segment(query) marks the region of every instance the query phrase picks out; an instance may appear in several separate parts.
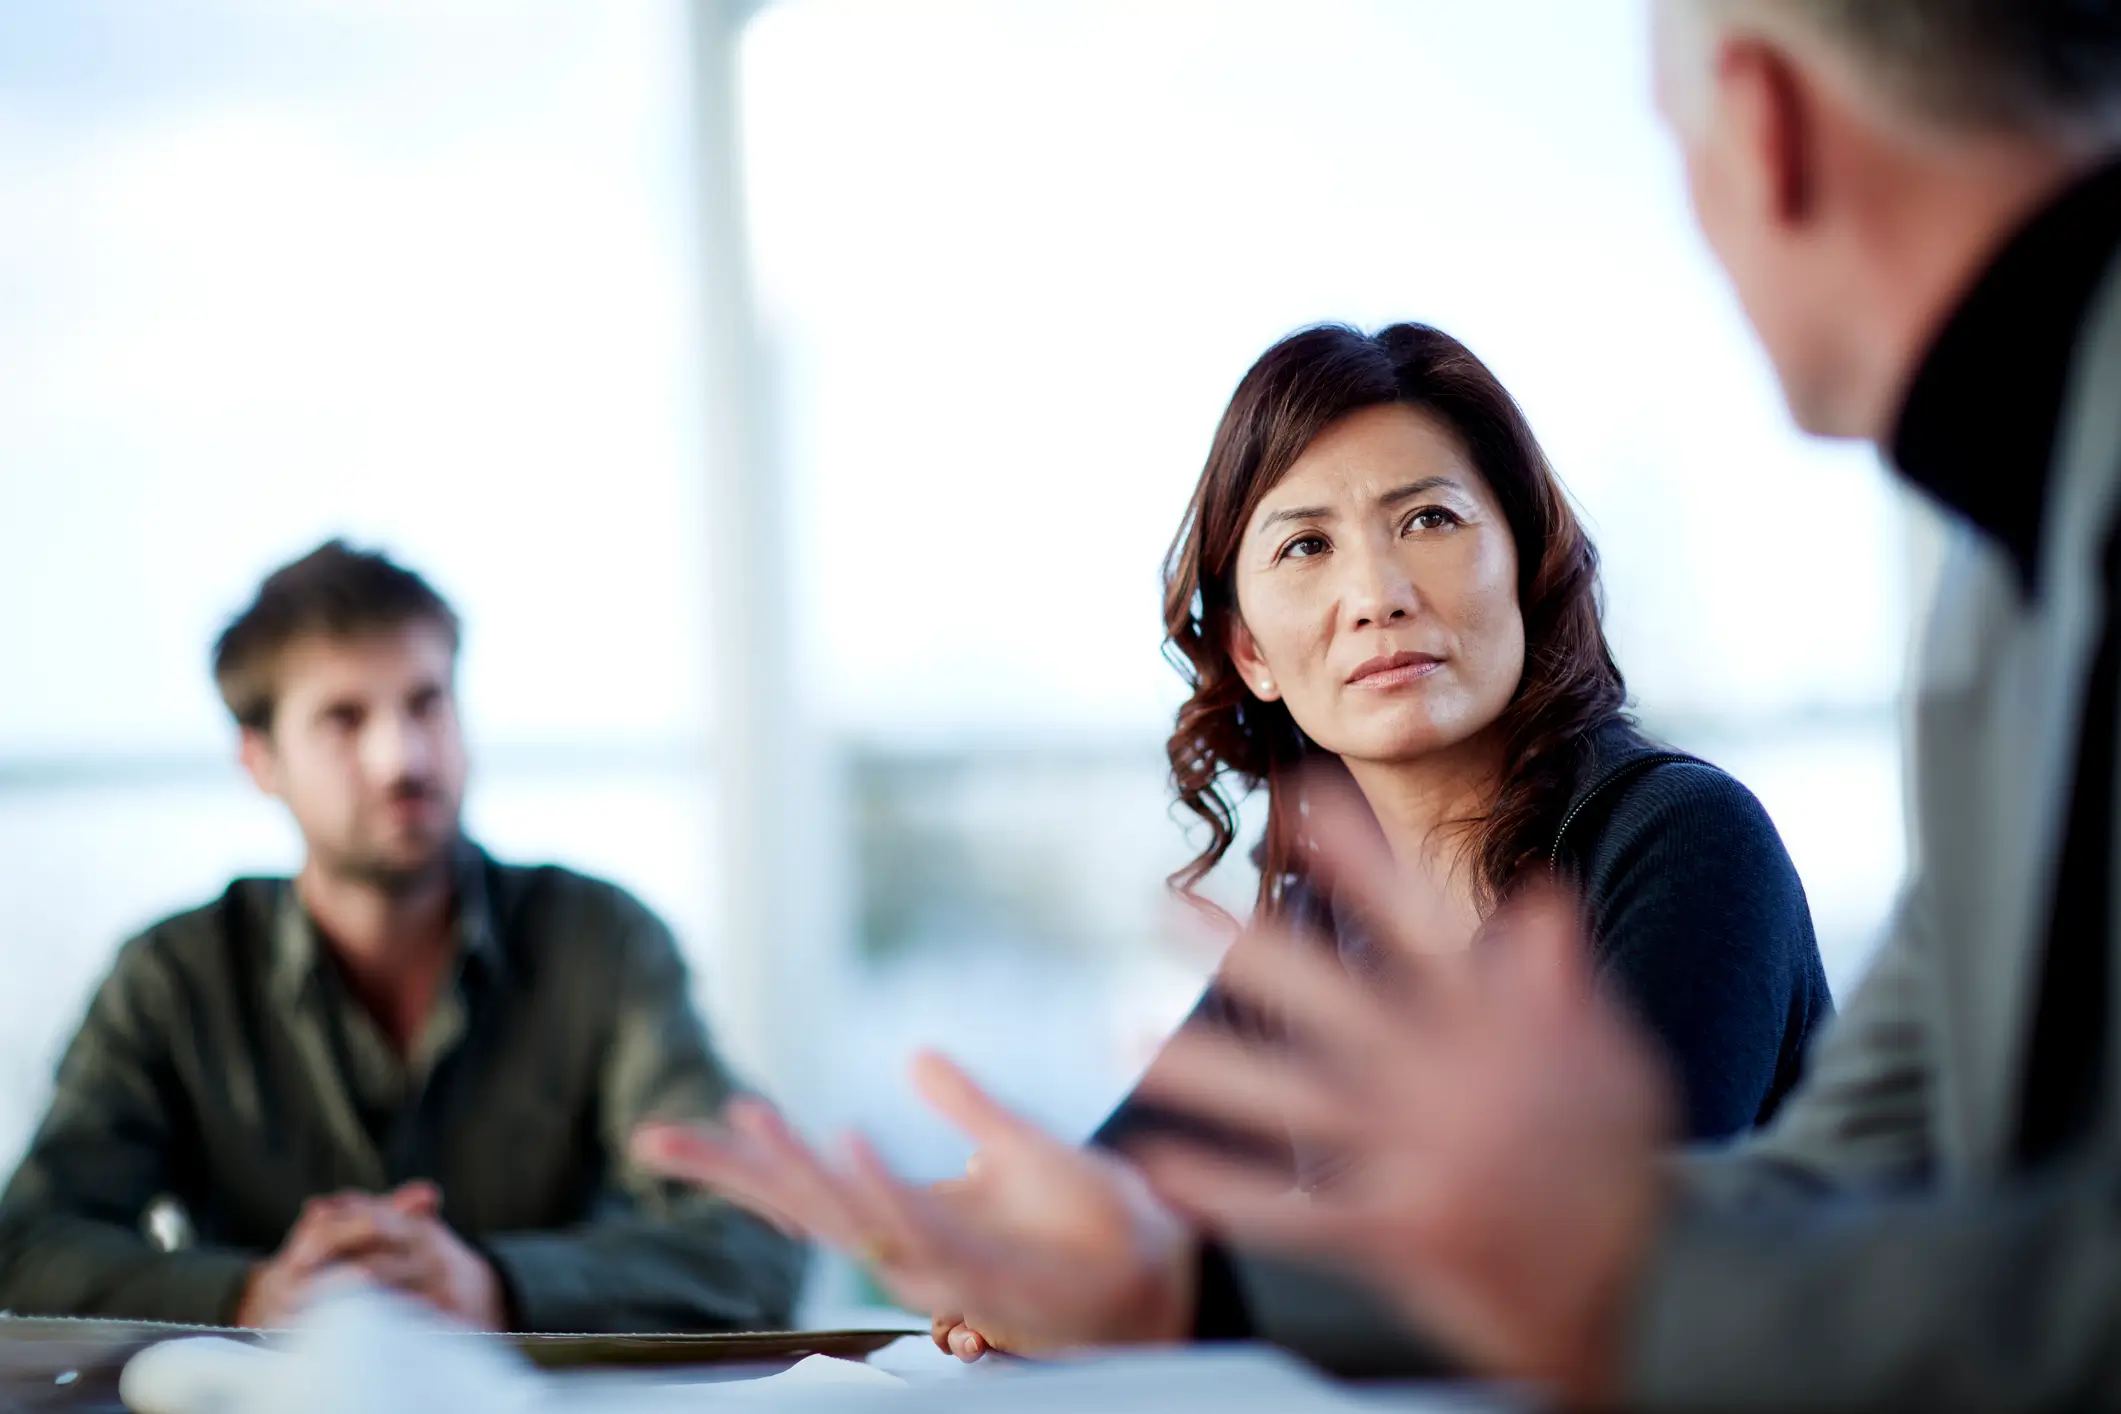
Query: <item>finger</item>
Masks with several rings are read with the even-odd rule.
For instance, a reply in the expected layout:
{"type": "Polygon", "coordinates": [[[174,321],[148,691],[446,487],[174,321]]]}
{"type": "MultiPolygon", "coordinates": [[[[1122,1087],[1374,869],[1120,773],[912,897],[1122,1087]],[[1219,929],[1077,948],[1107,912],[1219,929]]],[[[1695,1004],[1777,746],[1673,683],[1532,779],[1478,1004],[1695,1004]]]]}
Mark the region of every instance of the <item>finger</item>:
{"type": "Polygon", "coordinates": [[[1368,805],[1352,782],[1335,774],[1311,773],[1304,779],[1305,829],[1311,847],[1310,862],[1337,902],[1345,901],[1402,957],[1418,959],[1463,953],[1467,942],[1461,926],[1449,920],[1441,892],[1417,888],[1393,855],[1368,805]]]}
{"type": "Polygon", "coordinates": [[[1156,1140],[1143,1145],[1138,1162],[1155,1190],[1180,1211],[1242,1243],[1333,1256],[1345,1251],[1351,1226],[1344,1211],[1332,1203],[1314,1201],[1291,1188],[1286,1172],[1224,1156],[1182,1141],[1156,1140]]]}
{"type": "Polygon", "coordinates": [[[288,1267],[295,1274],[310,1273],[322,1266],[403,1240],[389,1210],[371,1199],[358,1205],[345,1204],[319,1210],[292,1234],[282,1250],[288,1267]]]}
{"type": "Polygon", "coordinates": [[[297,1231],[305,1224],[314,1222],[333,1212],[371,1201],[370,1195],[348,1190],[344,1190],[327,1194],[313,1195],[305,1199],[290,1233],[297,1231]]]}
{"type": "Polygon", "coordinates": [[[1195,898],[1177,900],[1167,899],[1161,933],[1168,938],[1185,954],[1198,958],[1211,967],[1241,938],[1245,927],[1225,910],[1209,901],[1195,898]]]}
{"type": "Polygon", "coordinates": [[[1573,899],[1557,888],[1538,887],[1521,894],[1491,925],[1493,970],[1517,998],[1551,1017],[1579,1010],[1596,992],[1580,911],[1573,899]]]}
{"type": "Polygon", "coordinates": [[[955,1215],[968,1216],[982,1211],[991,1199],[991,1188],[964,1179],[939,1181],[929,1186],[929,1194],[939,1205],[955,1215]]]}
{"type": "Polygon", "coordinates": [[[949,1350],[965,1363],[977,1362],[987,1351],[988,1347],[979,1333],[960,1324],[949,1336],[949,1350]]]}
{"type": "Polygon", "coordinates": [[[1389,995],[1352,977],[1337,958],[1283,930],[1263,927],[1255,930],[1227,955],[1216,979],[1225,991],[1261,1011],[1275,1015],[1311,1049],[1346,1061],[1388,1050],[1409,1031],[1389,995]]]}
{"type": "Polygon", "coordinates": [[[347,1188],[333,1191],[326,1194],[316,1195],[306,1201],[320,1207],[333,1207],[362,1204],[373,1201],[374,1195],[364,1190],[347,1188]]]}
{"type": "Polygon", "coordinates": [[[922,1051],[913,1058],[911,1071],[915,1086],[925,1100],[981,1146],[1012,1144],[1041,1148],[1060,1148],[1059,1141],[995,1100],[956,1064],[936,1051],[922,1051]]]}
{"type": "Polygon", "coordinates": [[[1169,1040],[1139,1085],[1144,1099],[1268,1138],[1290,1138],[1335,1146],[1343,1145],[1367,1128],[1368,1111],[1361,1092],[1317,1074],[1286,1050],[1275,1053],[1208,1029],[1182,1030],[1169,1040]]]}
{"type": "Polygon", "coordinates": [[[377,1285],[415,1295],[426,1295],[437,1287],[436,1274],[432,1264],[419,1255],[393,1249],[374,1249],[344,1264],[377,1285]]]}
{"type": "Polygon", "coordinates": [[[962,1223],[924,1192],[899,1180],[861,1136],[851,1136],[848,1142],[849,1171],[847,1185],[851,1202],[857,1205],[873,1242],[869,1265],[881,1281],[919,1309],[970,1309],[977,1304],[984,1272],[978,1246],[962,1223]]]}
{"type": "MultiPolygon", "coordinates": [[[[800,1231],[836,1245],[846,1245],[832,1203],[819,1203],[810,1186],[790,1174],[784,1161],[730,1124],[718,1128],[702,1125],[655,1124],[641,1127],[636,1133],[632,1151],[650,1170],[709,1188],[783,1228],[800,1231]]],[[[733,1101],[724,1119],[732,1122],[741,1111],[733,1101]]]]}
{"type": "MultiPolygon", "coordinates": [[[[957,1245],[948,1233],[957,1225],[952,1210],[897,1178],[866,1138],[851,1134],[845,1141],[846,1160],[844,1186],[847,1201],[861,1223],[872,1265],[901,1272],[937,1273],[949,1265],[948,1250],[957,1245]]],[[[931,1309],[946,1302],[922,1302],[931,1309]]]]}
{"type": "Polygon", "coordinates": [[[766,1196],[801,1218],[816,1236],[845,1250],[858,1249],[866,1239],[862,1225],[849,1203],[842,1178],[831,1171],[772,1107],[757,1101],[735,1101],[727,1108],[731,1125],[755,1146],[760,1162],[771,1175],[774,1186],[766,1196]]]}
{"type": "Polygon", "coordinates": [[[947,1354],[952,1353],[951,1337],[961,1323],[961,1316],[953,1312],[934,1315],[931,1321],[931,1340],[941,1352],[947,1354]]]}
{"type": "Polygon", "coordinates": [[[772,1199],[772,1176],[760,1166],[747,1141],[723,1129],[668,1123],[650,1123],[636,1129],[630,1147],[634,1159],[646,1169],[663,1177],[710,1188],[792,1236],[806,1236],[809,1230],[800,1217],[772,1199]]]}
{"type": "Polygon", "coordinates": [[[438,1218],[441,1210],[442,1196],[439,1186],[429,1180],[417,1179],[404,1184],[386,1196],[385,1201],[394,1209],[407,1217],[432,1219],[438,1218]]]}
{"type": "Polygon", "coordinates": [[[658,1121],[642,1123],[633,1130],[629,1143],[629,1155],[643,1167],[660,1176],[707,1186],[717,1186],[725,1170],[735,1166],[734,1150],[737,1140],[722,1127],[658,1121]]]}

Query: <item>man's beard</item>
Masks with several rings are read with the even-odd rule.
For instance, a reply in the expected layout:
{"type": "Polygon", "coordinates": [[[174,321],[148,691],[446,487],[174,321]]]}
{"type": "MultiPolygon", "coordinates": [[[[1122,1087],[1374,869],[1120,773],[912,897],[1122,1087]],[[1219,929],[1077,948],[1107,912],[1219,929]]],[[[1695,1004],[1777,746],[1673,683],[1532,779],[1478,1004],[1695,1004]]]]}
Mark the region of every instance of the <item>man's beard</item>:
{"type": "Polygon", "coordinates": [[[333,862],[332,872],[347,880],[359,883],[393,898],[403,898],[417,894],[447,874],[457,835],[453,832],[423,859],[415,862],[364,853],[350,853],[333,862]]]}
{"type": "MultiPolygon", "coordinates": [[[[461,838],[460,811],[452,805],[445,824],[435,835],[432,845],[415,858],[357,844],[343,851],[336,851],[325,861],[333,875],[377,890],[390,897],[405,897],[419,892],[447,874],[456,848],[461,838]]],[[[439,793],[424,785],[404,784],[390,791],[389,803],[404,799],[439,799],[439,793]]]]}

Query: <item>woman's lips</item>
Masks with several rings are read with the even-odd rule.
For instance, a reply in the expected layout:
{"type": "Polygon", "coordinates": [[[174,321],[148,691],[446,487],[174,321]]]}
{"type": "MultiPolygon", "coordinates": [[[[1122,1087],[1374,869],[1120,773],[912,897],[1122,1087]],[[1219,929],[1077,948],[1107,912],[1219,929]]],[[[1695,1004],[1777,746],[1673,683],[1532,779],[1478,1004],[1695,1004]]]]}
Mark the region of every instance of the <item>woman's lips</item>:
{"type": "Polygon", "coordinates": [[[1432,655],[1409,652],[1403,652],[1374,658],[1362,664],[1348,680],[1348,686],[1371,690],[1387,690],[1407,685],[1428,676],[1442,665],[1442,660],[1432,655]]]}

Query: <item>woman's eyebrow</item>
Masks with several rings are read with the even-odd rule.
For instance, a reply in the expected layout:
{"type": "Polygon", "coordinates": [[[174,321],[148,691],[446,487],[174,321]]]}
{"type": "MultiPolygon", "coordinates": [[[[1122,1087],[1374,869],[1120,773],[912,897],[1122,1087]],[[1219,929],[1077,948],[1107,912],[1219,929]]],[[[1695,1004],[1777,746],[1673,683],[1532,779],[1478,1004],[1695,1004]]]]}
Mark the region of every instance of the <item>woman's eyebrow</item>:
{"type": "Polygon", "coordinates": [[[1276,511],[1269,514],[1260,521],[1258,529],[1264,531],[1284,522],[1330,519],[1332,515],[1330,508],[1320,507],[1296,507],[1276,511]]]}
{"type": "Polygon", "coordinates": [[[1378,498],[1378,505],[1389,506],[1447,487],[1464,493],[1465,487],[1457,478],[1447,475],[1436,475],[1422,478],[1387,492],[1378,498]]]}
{"type": "MultiPolygon", "coordinates": [[[[1433,475],[1406,484],[1378,496],[1376,504],[1388,507],[1445,488],[1456,490],[1463,494],[1467,491],[1461,480],[1449,475],[1433,475]]],[[[1334,513],[1329,507],[1293,507],[1274,511],[1262,518],[1256,528],[1262,533],[1286,522],[1331,520],[1334,513]]]]}

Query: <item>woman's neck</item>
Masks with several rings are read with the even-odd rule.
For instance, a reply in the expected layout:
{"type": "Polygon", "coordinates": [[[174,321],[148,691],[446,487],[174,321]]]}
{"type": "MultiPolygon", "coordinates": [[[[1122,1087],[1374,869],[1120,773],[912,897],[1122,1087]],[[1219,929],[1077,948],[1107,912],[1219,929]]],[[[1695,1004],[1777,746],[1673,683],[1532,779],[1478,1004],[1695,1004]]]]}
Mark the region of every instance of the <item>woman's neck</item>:
{"type": "Polygon", "coordinates": [[[1480,924],[1478,861],[1472,846],[1479,836],[1473,826],[1486,817],[1500,788],[1503,767],[1500,740],[1487,732],[1451,748],[1405,762],[1344,761],[1378,823],[1390,851],[1408,879],[1430,895],[1430,932],[1462,936],[1436,938],[1436,946],[1449,951],[1468,944],[1480,924]]]}

